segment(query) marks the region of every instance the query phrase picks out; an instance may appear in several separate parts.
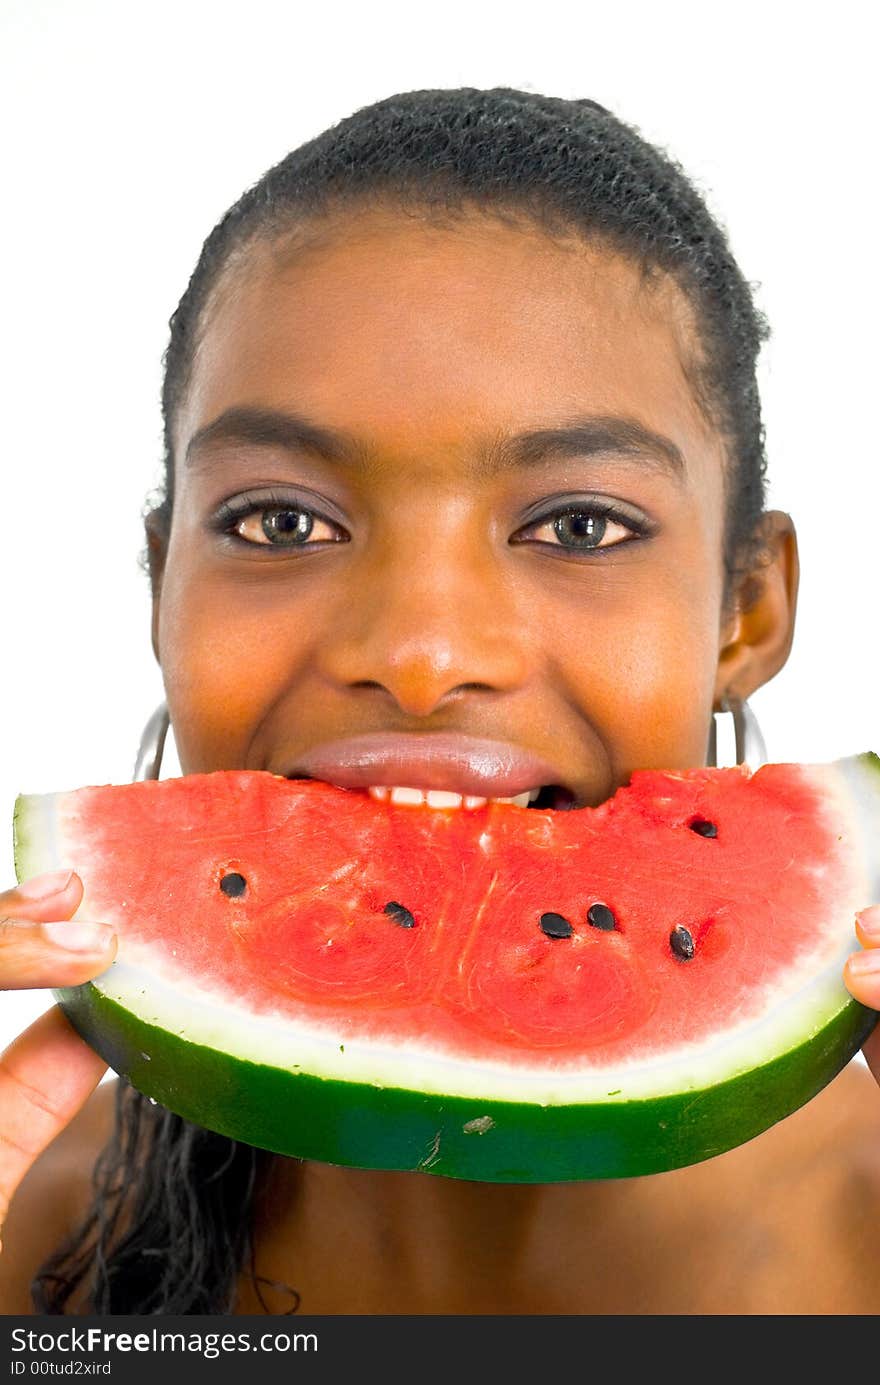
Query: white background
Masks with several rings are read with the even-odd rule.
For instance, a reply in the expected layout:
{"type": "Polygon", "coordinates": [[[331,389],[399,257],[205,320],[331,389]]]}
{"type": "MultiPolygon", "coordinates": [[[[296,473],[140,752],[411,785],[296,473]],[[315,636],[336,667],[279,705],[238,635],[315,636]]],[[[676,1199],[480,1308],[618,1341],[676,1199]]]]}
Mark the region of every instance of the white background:
{"type": "MultiPolygon", "coordinates": [[[[160,477],[160,361],[172,313],[210,228],[239,194],[287,151],[359,107],[398,91],[429,87],[504,85],[600,101],[668,150],[696,180],[725,226],[775,335],[761,365],[773,506],[790,511],[799,531],[803,571],[795,649],[785,670],[752,700],[773,759],[821,760],[880,746],[877,711],[876,531],[879,494],[874,422],[877,310],[875,51],[867,4],[698,3],[578,4],[447,3],[434,5],[227,3],[4,0],[0,12],[0,121],[4,132],[2,242],[2,431],[0,861],[3,883],[13,883],[11,820],[15,795],[129,779],[141,726],[162,693],[150,647],[148,584],[138,566],[143,502],[160,477]]],[[[46,1005],[46,995],[0,997],[0,1042],[46,1005]]]]}

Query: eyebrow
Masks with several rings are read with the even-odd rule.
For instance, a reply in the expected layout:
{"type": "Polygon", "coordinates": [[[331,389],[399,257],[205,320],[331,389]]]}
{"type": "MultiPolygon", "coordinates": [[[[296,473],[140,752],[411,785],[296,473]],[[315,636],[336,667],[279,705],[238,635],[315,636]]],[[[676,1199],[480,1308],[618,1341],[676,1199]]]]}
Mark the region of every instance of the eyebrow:
{"type": "MultiPolygon", "coordinates": [[[[542,461],[601,456],[632,458],[681,480],[685,473],[685,458],[673,441],[632,418],[611,415],[576,418],[564,425],[535,429],[499,439],[486,450],[480,460],[480,470],[489,472],[536,465],[542,461]]],[[[249,406],[232,407],[195,432],[186,447],[185,464],[196,469],[206,462],[208,452],[225,444],[279,448],[292,452],[306,452],[330,463],[348,466],[369,464],[369,452],[365,445],[349,433],[315,424],[301,414],[249,406]]]]}

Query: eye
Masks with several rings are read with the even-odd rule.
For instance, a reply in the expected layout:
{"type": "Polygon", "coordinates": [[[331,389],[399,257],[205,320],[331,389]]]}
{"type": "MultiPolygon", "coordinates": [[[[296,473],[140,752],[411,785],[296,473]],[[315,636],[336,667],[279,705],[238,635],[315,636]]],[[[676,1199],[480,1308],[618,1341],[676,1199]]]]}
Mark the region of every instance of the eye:
{"type": "Polygon", "coordinates": [[[237,522],[232,532],[246,541],[258,544],[288,547],[302,546],[310,542],[337,541],[336,529],[309,510],[286,506],[282,507],[262,507],[251,511],[237,522]]]}
{"type": "Polygon", "coordinates": [[[650,531],[647,524],[605,502],[592,501],[569,505],[551,512],[518,532],[513,538],[518,542],[526,539],[577,552],[590,552],[616,547],[644,536],[650,531]]]}
{"type": "Polygon", "coordinates": [[[299,548],[325,543],[346,541],[348,536],[341,526],[324,518],[298,500],[273,495],[260,497],[244,495],[223,504],[212,521],[212,527],[236,541],[258,547],[299,548]]]}

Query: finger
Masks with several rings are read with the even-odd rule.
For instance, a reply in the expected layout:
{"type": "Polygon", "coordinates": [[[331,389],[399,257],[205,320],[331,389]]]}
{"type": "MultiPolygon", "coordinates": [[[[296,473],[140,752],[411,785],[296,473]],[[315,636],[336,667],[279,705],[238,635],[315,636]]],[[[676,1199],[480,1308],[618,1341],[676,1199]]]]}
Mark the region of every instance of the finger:
{"type": "Polygon", "coordinates": [[[846,986],[854,998],[870,1009],[880,1010],[880,949],[858,952],[847,958],[844,968],[843,978],[846,986]]]}
{"type": "Polygon", "coordinates": [[[0,918],[0,989],[22,989],[76,986],[102,973],[111,963],[116,951],[116,936],[111,926],[91,921],[68,920],[34,923],[15,918],[0,918]]]}
{"type": "Polygon", "coordinates": [[[4,1220],[14,1192],[38,1156],[59,1135],[85,1103],[106,1069],[106,1065],[75,1033],[59,1009],[53,1006],[12,1043],[0,1057],[0,1228],[4,1220]]]}
{"type": "Polygon", "coordinates": [[[856,933],[862,949],[848,957],[845,964],[843,979],[853,997],[869,1008],[880,1010],[880,906],[873,906],[860,911],[856,916],[856,933]]]}
{"type": "Polygon", "coordinates": [[[72,870],[62,870],[27,879],[10,889],[0,893],[0,916],[22,918],[33,921],[48,921],[70,918],[79,906],[83,895],[83,886],[80,877],[72,870]]]}
{"type": "Polygon", "coordinates": [[[859,912],[856,916],[856,933],[863,947],[867,949],[880,947],[880,906],[873,906],[859,912]]]}

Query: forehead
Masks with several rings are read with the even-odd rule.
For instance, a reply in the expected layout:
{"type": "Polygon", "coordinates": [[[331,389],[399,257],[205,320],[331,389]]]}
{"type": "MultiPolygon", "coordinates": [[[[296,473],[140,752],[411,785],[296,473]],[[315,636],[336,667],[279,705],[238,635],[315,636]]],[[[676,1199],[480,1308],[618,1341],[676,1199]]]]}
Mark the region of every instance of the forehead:
{"type": "Polygon", "coordinates": [[[178,454],[192,433],[228,408],[253,405],[290,409],[358,437],[366,447],[425,451],[555,423],[586,414],[628,417],[665,433],[688,458],[721,463],[721,441],[700,407],[692,382],[698,340],[689,301],[666,275],[644,275],[632,261],[601,244],[550,235],[534,225],[484,214],[464,214],[444,224],[425,216],[373,208],[306,224],[281,239],[253,244],[229,264],[207,307],[177,433],[178,454]]]}

